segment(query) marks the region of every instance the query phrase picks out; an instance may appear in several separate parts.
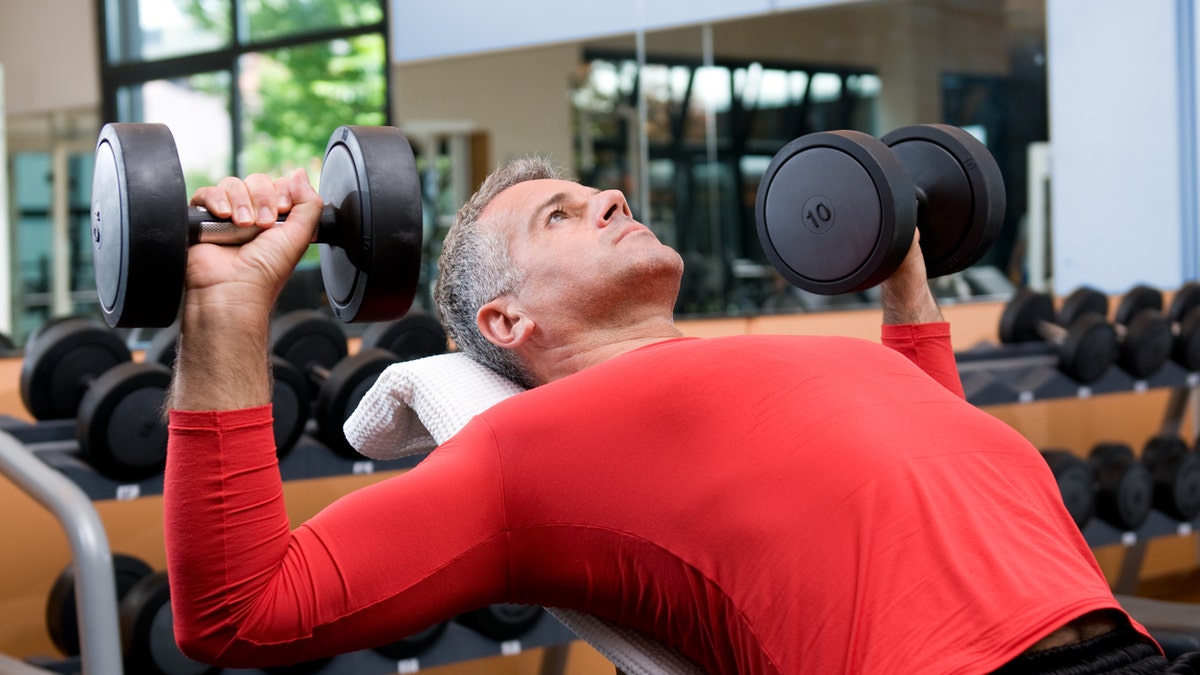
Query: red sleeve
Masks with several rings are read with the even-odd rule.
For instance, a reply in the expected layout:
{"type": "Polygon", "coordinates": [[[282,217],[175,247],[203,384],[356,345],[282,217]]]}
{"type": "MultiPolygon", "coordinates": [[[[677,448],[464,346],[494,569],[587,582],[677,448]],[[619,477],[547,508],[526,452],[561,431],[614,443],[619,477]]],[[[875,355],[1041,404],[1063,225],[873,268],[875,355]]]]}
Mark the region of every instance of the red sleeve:
{"type": "Polygon", "coordinates": [[[950,328],[947,322],[917,324],[883,325],[881,333],[883,344],[904,355],[928,374],[956,395],[965,398],[950,338],[950,328]]]}
{"type": "Polygon", "coordinates": [[[508,599],[507,550],[498,466],[492,442],[491,454],[452,447],[434,452],[412,471],[355,491],[335,502],[291,532],[274,451],[270,407],[221,412],[171,412],[168,458],[164,489],[165,540],[177,642],[185,653],[200,661],[226,667],[253,667],[295,662],[389,643],[460,612],[508,599]]]}

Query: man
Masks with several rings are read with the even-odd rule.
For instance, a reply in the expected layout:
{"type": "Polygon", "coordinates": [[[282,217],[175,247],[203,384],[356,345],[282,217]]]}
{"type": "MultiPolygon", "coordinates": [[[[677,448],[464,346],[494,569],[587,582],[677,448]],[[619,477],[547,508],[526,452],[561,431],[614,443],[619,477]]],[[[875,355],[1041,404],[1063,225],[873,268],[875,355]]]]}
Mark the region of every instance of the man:
{"type": "Polygon", "coordinates": [[[322,204],[301,172],[276,182],[256,175],[198,191],[192,201],[245,226],[267,227],[283,211],[288,219],[240,248],[196,246],[189,251],[187,292],[173,392],[165,499],[167,550],[178,640],[185,652],[205,662],[236,667],[294,661],[383,644],[466,610],[497,601],[581,609],[649,633],[714,673],[988,673],[1006,666],[1013,672],[1159,672],[1167,665],[1153,641],[1120,610],[1038,454],[1018,433],[963,401],[946,325],[929,290],[917,242],[896,274],[882,285],[884,345],[837,337],[747,336],[701,340],[682,338],[671,317],[683,265],[678,255],[633,218],[623,196],[562,180],[542,161],[522,160],[491,176],[462,210],[443,252],[437,299],[449,331],[464,352],[531,389],[481,414],[410,472],[345,496],[290,533],[272,443],[266,351],[270,305],[311,238],[322,204]]]}

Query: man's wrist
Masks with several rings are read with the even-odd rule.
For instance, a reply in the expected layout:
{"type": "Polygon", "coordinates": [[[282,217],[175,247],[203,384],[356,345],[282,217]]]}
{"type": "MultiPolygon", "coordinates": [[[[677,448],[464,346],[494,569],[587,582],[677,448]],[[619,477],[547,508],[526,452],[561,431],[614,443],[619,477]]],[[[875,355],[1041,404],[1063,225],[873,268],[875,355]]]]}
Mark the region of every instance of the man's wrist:
{"type": "Polygon", "coordinates": [[[881,286],[881,303],[884,324],[914,324],[940,322],[944,321],[941,311],[927,283],[900,289],[888,284],[881,286]]]}
{"type": "Polygon", "coordinates": [[[216,294],[196,294],[202,297],[189,297],[185,302],[170,401],[170,408],[182,410],[227,410],[257,407],[270,403],[271,394],[268,350],[270,309],[229,298],[222,299],[216,294]]]}

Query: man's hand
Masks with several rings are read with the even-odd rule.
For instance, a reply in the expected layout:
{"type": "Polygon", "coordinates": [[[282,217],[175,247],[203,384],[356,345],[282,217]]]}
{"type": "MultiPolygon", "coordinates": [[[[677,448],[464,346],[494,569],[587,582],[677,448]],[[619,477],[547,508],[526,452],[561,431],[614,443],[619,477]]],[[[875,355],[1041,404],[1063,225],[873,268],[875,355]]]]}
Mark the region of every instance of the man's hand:
{"type": "Polygon", "coordinates": [[[217,217],[230,218],[237,226],[264,228],[253,240],[239,246],[200,244],[189,247],[181,335],[169,406],[183,410],[228,410],[266,405],[271,399],[267,349],[271,311],[283,286],[310,243],[318,223],[323,204],[303,169],[276,181],[258,173],[243,180],[225,178],[215,187],[200,188],[191,199],[193,205],[203,206],[217,217]],[[279,213],[288,213],[281,226],[274,226],[279,213]]]}
{"type": "Polygon", "coordinates": [[[913,324],[945,321],[929,286],[922,252],[919,245],[919,232],[915,232],[913,242],[905,258],[895,272],[880,285],[884,324],[913,324]]]}
{"type": "Polygon", "coordinates": [[[216,186],[201,188],[192,196],[191,204],[207,208],[214,216],[231,219],[238,227],[257,227],[265,230],[242,246],[196,245],[189,248],[186,281],[185,314],[191,305],[214,303],[221,304],[226,312],[245,307],[256,314],[269,312],[284,284],[310,243],[321,212],[322,202],[302,169],[275,181],[262,174],[251,175],[244,180],[225,178],[216,186]],[[287,219],[281,228],[274,225],[280,213],[287,213],[287,219]]]}

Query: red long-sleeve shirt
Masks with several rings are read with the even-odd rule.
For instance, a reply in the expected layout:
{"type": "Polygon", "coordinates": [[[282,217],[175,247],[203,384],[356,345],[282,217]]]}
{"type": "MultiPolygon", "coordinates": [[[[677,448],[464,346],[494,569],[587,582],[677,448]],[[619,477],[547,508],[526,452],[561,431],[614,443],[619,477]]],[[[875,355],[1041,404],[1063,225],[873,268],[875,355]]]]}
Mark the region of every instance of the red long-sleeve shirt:
{"type": "Polygon", "coordinates": [[[580,609],[650,633],[714,673],[986,673],[1008,661],[1058,626],[1088,611],[1118,607],[1088,547],[1067,513],[1045,462],[1017,432],[964,401],[945,324],[884,327],[884,345],[836,337],[762,336],[672,340],[645,347],[504,401],[480,415],[411,471],[345,496],[290,532],[275,460],[268,408],[222,412],[172,412],[165,494],[167,548],[177,637],[185,650],[208,662],[238,667],[304,659],[383,644],[468,609],[495,602],[519,602],[580,609]]]}

